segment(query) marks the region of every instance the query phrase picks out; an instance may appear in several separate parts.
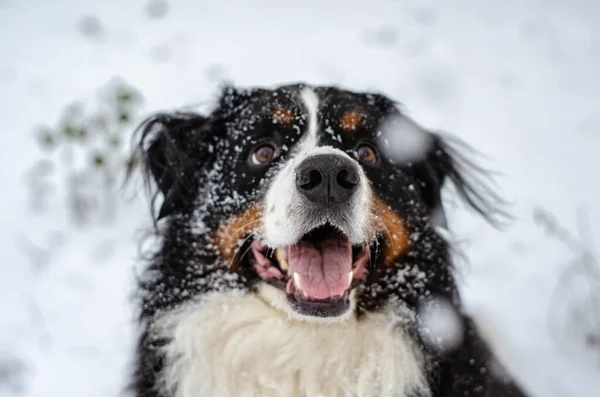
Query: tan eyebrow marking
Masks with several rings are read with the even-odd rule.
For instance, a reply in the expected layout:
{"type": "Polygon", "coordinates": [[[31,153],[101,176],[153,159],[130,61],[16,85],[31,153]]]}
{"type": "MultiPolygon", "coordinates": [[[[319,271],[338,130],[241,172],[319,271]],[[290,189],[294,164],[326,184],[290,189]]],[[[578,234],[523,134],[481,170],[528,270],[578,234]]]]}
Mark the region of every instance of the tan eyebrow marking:
{"type": "Polygon", "coordinates": [[[342,129],[346,132],[354,132],[357,128],[360,123],[362,116],[361,112],[356,109],[352,109],[344,112],[340,119],[340,125],[342,129]]]}
{"type": "Polygon", "coordinates": [[[289,125],[292,124],[295,118],[295,113],[291,109],[287,107],[279,106],[273,110],[271,114],[273,122],[277,124],[289,125]]]}

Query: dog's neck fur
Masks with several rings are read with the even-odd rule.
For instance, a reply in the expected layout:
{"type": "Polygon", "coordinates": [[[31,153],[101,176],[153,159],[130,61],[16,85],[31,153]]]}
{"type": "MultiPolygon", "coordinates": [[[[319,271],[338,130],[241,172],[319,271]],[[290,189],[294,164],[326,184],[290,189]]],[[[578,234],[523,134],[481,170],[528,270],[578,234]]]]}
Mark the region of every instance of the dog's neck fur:
{"type": "Polygon", "coordinates": [[[410,338],[394,325],[394,318],[382,313],[369,313],[357,320],[354,316],[341,323],[319,324],[293,319],[254,293],[234,292],[227,294],[207,295],[159,318],[152,330],[155,336],[169,341],[164,347],[165,363],[160,385],[167,394],[176,397],[275,397],[358,396],[365,397],[429,395],[423,368],[423,359],[410,338]]]}

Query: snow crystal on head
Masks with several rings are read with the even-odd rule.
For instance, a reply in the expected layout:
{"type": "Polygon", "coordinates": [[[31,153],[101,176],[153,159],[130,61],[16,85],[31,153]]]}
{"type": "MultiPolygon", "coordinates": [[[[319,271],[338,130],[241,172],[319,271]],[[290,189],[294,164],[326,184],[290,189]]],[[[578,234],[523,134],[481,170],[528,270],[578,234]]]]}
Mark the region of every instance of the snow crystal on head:
{"type": "Polygon", "coordinates": [[[423,158],[431,145],[431,135],[417,124],[411,119],[403,115],[395,115],[388,118],[381,123],[378,136],[379,143],[382,153],[390,162],[396,163],[415,161],[423,158]]]}

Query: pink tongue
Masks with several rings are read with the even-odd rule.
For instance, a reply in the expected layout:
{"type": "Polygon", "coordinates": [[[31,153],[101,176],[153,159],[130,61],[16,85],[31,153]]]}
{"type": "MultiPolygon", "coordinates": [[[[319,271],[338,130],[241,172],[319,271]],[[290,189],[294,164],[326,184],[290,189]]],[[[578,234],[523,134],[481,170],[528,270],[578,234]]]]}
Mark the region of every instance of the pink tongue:
{"type": "MultiPolygon", "coordinates": [[[[307,241],[301,241],[295,245],[286,248],[290,274],[298,273],[303,291],[312,299],[325,299],[343,294],[348,288],[351,277],[349,273],[352,269],[352,248],[350,243],[346,238],[339,236],[331,236],[316,245],[307,241]]],[[[298,291],[299,295],[303,293],[298,291]]]]}

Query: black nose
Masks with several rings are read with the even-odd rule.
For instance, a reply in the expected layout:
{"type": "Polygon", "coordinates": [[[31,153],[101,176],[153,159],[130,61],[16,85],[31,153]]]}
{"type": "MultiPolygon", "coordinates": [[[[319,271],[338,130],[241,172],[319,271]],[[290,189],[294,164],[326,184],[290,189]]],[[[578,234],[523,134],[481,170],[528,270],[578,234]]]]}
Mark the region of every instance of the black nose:
{"type": "Polygon", "coordinates": [[[333,154],[319,154],[307,158],[298,165],[296,172],[296,184],[297,188],[306,198],[312,202],[322,204],[339,204],[348,201],[357,188],[359,181],[358,163],[344,156],[333,154]]]}

